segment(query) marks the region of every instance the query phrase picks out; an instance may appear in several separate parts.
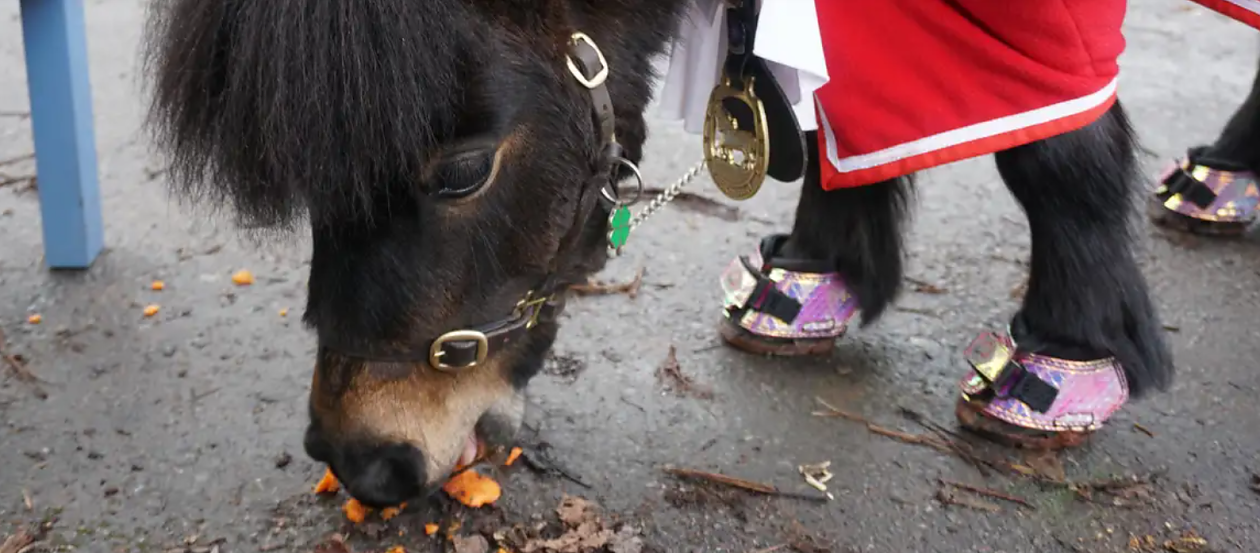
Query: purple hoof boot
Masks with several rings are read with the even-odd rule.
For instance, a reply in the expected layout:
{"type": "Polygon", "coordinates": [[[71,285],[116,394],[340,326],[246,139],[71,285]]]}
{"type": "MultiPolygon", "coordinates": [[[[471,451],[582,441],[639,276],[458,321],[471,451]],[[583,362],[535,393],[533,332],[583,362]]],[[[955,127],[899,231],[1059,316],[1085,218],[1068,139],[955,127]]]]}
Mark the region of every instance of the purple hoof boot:
{"type": "Polygon", "coordinates": [[[724,316],[720,327],[722,338],[739,349],[759,354],[790,355],[824,354],[830,352],[836,339],[845,333],[848,322],[856,312],[857,302],[840,277],[824,261],[792,259],[774,256],[788,236],[774,235],[763,240],[758,252],[736,258],[722,275],[721,282],[724,293],[724,316]]]}
{"type": "Polygon", "coordinates": [[[1184,231],[1217,235],[1240,235],[1255,221],[1260,198],[1256,173],[1244,167],[1215,161],[1210,166],[1196,156],[1193,149],[1188,157],[1172,164],[1161,174],[1153,203],[1152,219],[1158,224],[1184,231]]]}
{"type": "Polygon", "coordinates": [[[1090,434],[1096,431],[1128,400],[1129,392],[1123,371],[1115,358],[1086,361],[1066,360],[1020,351],[1009,336],[987,333],[977,337],[964,354],[973,371],[959,383],[962,395],[957,413],[963,426],[1017,445],[1040,448],[1055,448],[1078,445],[1090,434]]]}

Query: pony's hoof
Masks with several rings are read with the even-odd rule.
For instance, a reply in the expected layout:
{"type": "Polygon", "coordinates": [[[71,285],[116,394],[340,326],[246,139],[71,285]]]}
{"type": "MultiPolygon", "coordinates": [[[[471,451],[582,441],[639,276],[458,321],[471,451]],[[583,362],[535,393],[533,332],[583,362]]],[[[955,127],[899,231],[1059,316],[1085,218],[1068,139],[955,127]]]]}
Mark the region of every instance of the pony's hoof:
{"type": "Polygon", "coordinates": [[[762,240],[760,246],[748,255],[737,257],[722,274],[720,283],[723,291],[723,317],[719,332],[724,341],[738,349],[755,354],[785,356],[820,355],[830,353],[836,339],[846,333],[848,321],[855,315],[858,302],[830,262],[777,257],[788,237],[784,235],[772,235],[762,240]]]}
{"type": "Polygon", "coordinates": [[[1020,350],[1008,334],[984,333],[975,339],[963,353],[973,372],[958,383],[961,394],[956,406],[956,417],[963,428],[1004,445],[1034,449],[1060,449],[1082,445],[1128,400],[1129,390],[1123,371],[1115,358],[1080,361],[1062,359],[1020,350]]]}
{"type": "Polygon", "coordinates": [[[719,323],[718,328],[719,334],[724,342],[734,348],[751,354],[787,357],[814,356],[827,356],[834,350],[835,340],[841,336],[830,338],[771,338],[756,335],[735,324],[725,317],[719,323]]]}
{"type": "Polygon", "coordinates": [[[1230,238],[1242,236],[1256,218],[1260,195],[1256,173],[1245,168],[1217,160],[1211,162],[1197,159],[1203,148],[1192,149],[1186,158],[1174,162],[1159,176],[1157,189],[1148,202],[1147,214],[1153,223],[1161,227],[1197,235],[1230,238]]]}
{"type": "Polygon", "coordinates": [[[1164,204],[1158,197],[1151,197],[1147,205],[1147,214],[1152,223],[1159,227],[1170,230],[1195,235],[1226,239],[1242,237],[1247,231],[1249,224],[1236,222],[1218,222],[1199,219],[1170,210],[1164,204]]]}
{"type": "Polygon", "coordinates": [[[1020,427],[984,415],[981,408],[959,397],[956,404],[955,415],[961,427],[979,436],[1004,446],[1022,449],[1037,450],[1058,450],[1078,447],[1085,444],[1093,436],[1093,431],[1077,431],[1047,432],[1020,427]]]}

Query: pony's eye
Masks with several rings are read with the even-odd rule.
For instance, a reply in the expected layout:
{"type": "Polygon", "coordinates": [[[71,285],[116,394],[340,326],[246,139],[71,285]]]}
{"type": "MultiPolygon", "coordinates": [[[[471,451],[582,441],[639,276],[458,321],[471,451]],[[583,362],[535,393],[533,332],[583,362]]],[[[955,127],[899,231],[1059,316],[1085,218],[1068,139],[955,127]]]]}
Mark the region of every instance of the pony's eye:
{"type": "Polygon", "coordinates": [[[497,167],[496,151],[492,150],[478,150],[480,151],[465,152],[442,160],[435,168],[431,177],[438,196],[444,198],[459,198],[467,196],[477,191],[492,180],[497,167]]]}

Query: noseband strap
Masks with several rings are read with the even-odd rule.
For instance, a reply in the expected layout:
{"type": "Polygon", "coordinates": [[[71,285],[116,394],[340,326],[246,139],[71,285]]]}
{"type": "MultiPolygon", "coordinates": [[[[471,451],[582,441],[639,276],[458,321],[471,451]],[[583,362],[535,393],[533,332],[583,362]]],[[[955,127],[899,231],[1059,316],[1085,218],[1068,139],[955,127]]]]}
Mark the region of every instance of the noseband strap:
{"type": "MultiPolygon", "coordinates": [[[[617,200],[615,186],[605,187],[607,180],[596,178],[582,185],[577,199],[574,219],[549,266],[549,273],[541,283],[517,303],[509,317],[474,327],[448,332],[420,348],[406,347],[390,351],[356,352],[353,348],[329,347],[342,355],[383,362],[426,362],[434,369],[446,372],[465,370],[479,365],[495,352],[519,341],[540,323],[554,322],[563,310],[568,284],[560,275],[567,254],[574,255],[579,251],[578,242],[598,207],[610,212],[617,200]]],[[[615,171],[623,153],[615,137],[615,113],[606,82],[610,68],[602,53],[590,37],[579,31],[571,36],[565,62],[572,77],[589,92],[592,110],[592,121],[599,134],[599,147],[611,171],[615,171]]]]}

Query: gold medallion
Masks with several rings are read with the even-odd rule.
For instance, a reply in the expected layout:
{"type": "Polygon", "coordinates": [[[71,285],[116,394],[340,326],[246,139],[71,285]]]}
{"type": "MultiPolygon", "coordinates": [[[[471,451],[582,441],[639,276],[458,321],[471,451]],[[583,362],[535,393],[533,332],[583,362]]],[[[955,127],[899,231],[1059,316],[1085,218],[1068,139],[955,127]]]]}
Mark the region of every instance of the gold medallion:
{"type": "Polygon", "coordinates": [[[720,190],[727,196],[735,200],[747,200],[758,192],[768,173],[770,148],[766,111],[762,102],[753,91],[754,79],[749,79],[742,91],[734,88],[727,77],[712,91],[707,106],[703,138],[705,161],[712,178],[720,190]],[[744,117],[738,117],[729,111],[727,105],[732,99],[736,102],[744,117]],[[751,128],[741,128],[740,119],[751,123],[751,128]]]}

